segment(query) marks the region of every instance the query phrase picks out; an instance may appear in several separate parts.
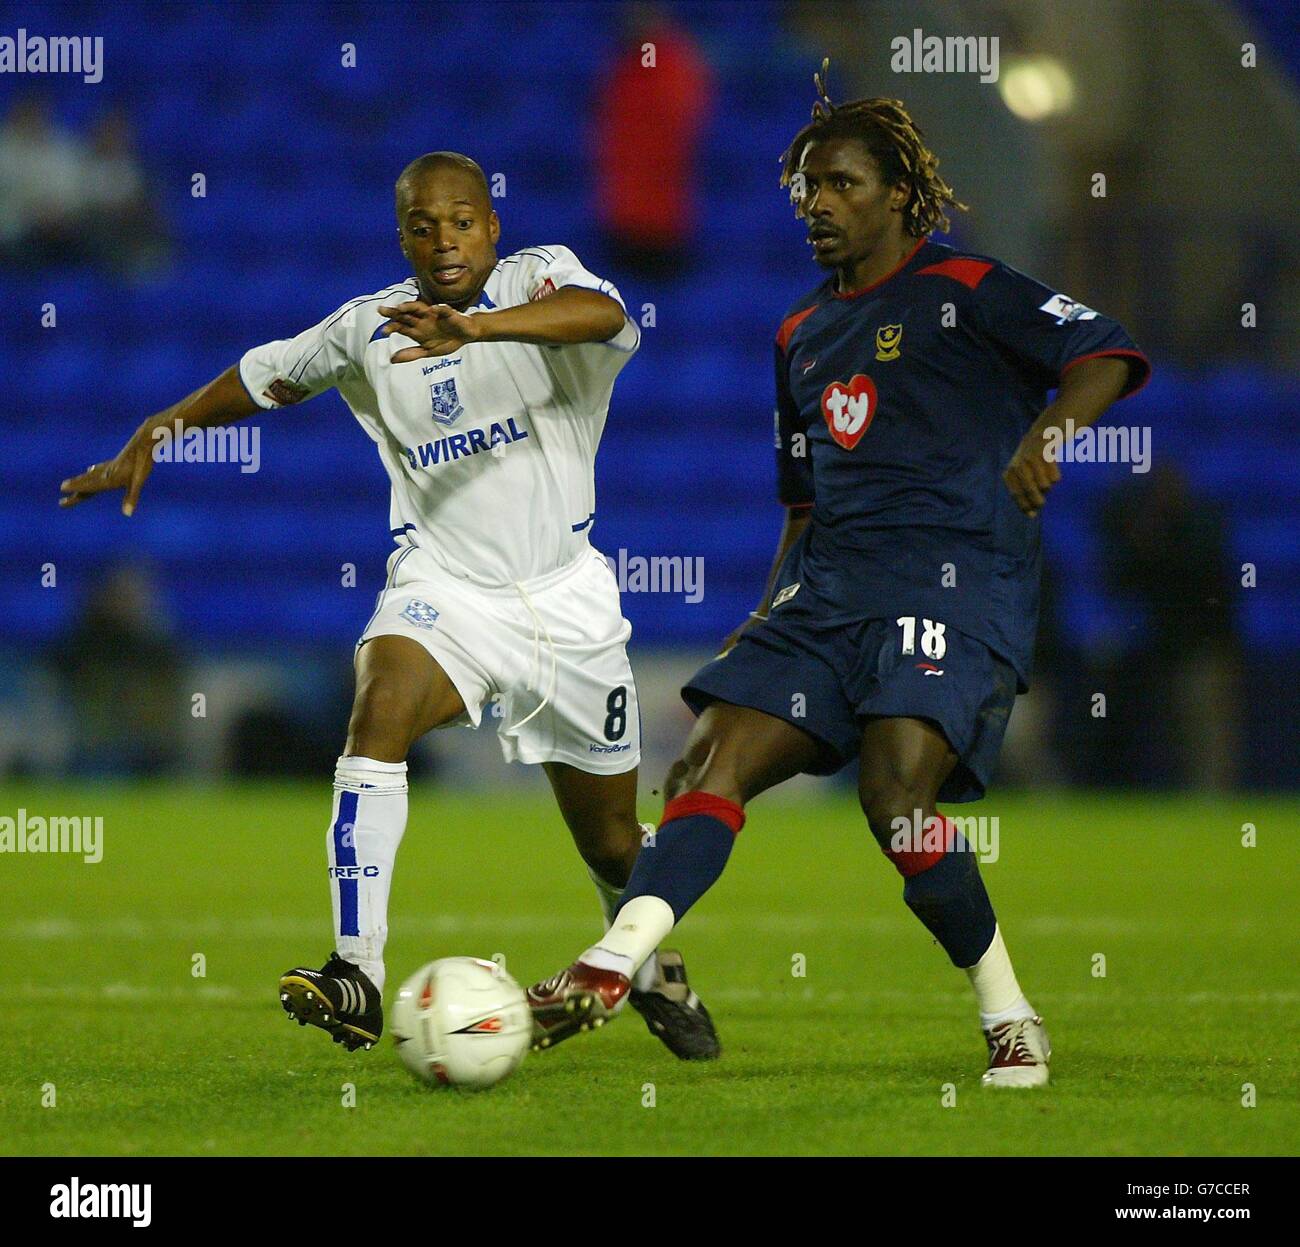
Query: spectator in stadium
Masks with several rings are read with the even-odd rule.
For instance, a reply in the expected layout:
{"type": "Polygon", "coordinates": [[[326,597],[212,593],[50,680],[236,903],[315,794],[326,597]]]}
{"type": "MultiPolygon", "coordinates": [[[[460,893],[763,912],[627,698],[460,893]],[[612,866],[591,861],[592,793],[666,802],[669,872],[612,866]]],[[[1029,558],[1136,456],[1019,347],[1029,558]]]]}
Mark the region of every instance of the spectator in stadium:
{"type": "Polygon", "coordinates": [[[0,131],[0,258],[10,263],[33,267],[82,257],[84,231],[79,230],[75,219],[81,200],[83,157],[81,144],[56,126],[44,98],[32,94],[17,99],[0,131]]]}
{"type": "Polygon", "coordinates": [[[72,755],[77,768],[89,774],[154,774],[171,769],[178,759],[185,702],[181,681],[183,663],[163,621],[164,614],[152,576],[138,566],[123,564],[113,569],[93,590],[78,620],[50,654],[50,665],[60,678],[73,709],[79,737],[72,755]]]}
{"type": "Polygon", "coordinates": [[[0,133],[0,257],[24,267],[94,263],[129,277],[142,276],[157,268],[165,256],[164,234],[133,147],[130,125],[124,112],[117,108],[104,115],[91,133],[89,145],[57,128],[43,99],[31,96],[18,100],[0,133]],[[94,228],[86,229],[85,220],[94,221],[94,228]]]}
{"type": "Polygon", "coordinates": [[[1110,675],[1120,703],[1112,717],[1126,738],[1121,756],[1133,759],[1143,773],[1127,777],[1134,780],[1171,776],[1185,786],[1224,791],[1235,782],[1239,752],[1240,692],[1239,651],[1234,608],[1235,581],[1227,548],[1225,520],[1210,499],[1195,496],[1180,471],[1167,463],[1114,489],[1104,506],[1101,520],[1107,585],[1112,592],[1142,606],[1147,620],[1138,628],[1136,647],[1121,655],[1110,675]]]}
{"type": "Polygon", "coordinates": [[[712,96],[712,76],[708,65],[688,33],[680,27],[657,5],[636,3],[628,6],[624,47],[598,92],[595,123],[595,172],[598,219],[605,234],[611,269],[653,279],[674,278],[689,262],[696,221],[696,150],[712,96]]]}
{"type": "Polygon", "coordinates": [[[106,266],[128,276],[144,276],[158,267],[166,256],[163,230],[135,151],[131,125],[124,111],[116,108],[103,116],[92,132],[90,148],[85,158],[83,183],[86,201],[97,227],[91,234],[95,257],[106,266]]]}

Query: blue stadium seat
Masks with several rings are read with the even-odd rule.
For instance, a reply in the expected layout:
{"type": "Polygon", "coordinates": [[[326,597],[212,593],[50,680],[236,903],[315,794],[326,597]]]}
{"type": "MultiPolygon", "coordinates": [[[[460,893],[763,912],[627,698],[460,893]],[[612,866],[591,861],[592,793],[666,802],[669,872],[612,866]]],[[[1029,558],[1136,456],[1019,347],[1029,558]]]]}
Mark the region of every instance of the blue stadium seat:
{"type": "MultiPolygon", "coordinates": [[[[106,38],[114,73],[92,94],[53,84],[61,117],[81,129],[112,103],[126,105],[177,252],[171,273],[139,285],[89,273],[0,273],[0,417],[8,440],[0,471],[0,599],[9,633],[44,640],[66,623],[71,599],[32,588],[31,551],[52,548],[74,578],[91,580],[108,556],[152,556],[180,616],[206,643],[350,643],[364,619],[388,549],[385,477],[367,441],[336,395],[297,410],[258,416],[263,468],[250,476],[228,465],[163,465],[139,514],[127,525],[107,504],[58,515],[52,497],[60,477],[113,450],[143,416],[190,391],[257,342],[303,330],[346,300],[406,275],[393,235],[391,183],[407,160],[429,148],[461,147],[507,177],[502,248],[562,241],[595,267],[603,263],[592,214],[588,110],[622,33],[621,7],[587,0],[551,6],[479,5],[474,33],[443,58],[433,17],[395,20],[363,3],[319,7],[307,23],[296,6],[240,6],[236,19],[222,6],[85,6],[80,10],[106,38]],[[337,588],[339,564],[358,563],[358,590],[337,588]],[[59,329],[40,329],[39,307],[55,302],[59,329]],[[238,20],[238,56],[214,56],[238,20]],[[206,174],[207,197],[190,197],[193,173],[206,174]],[[343,43],[357,43],[356,68],[341,65],[343,43]],[[506,66],[495,49],[505,42],[523,52],[506,66]]],[[[783,3],[746,0],[743,37],[736,37],[735,6],[693,1],[678,7],[718,71],[716,106],[704,130],[695,263],[673,284],[612,273],[636,314],[653,302],[658,320],[617,385],[597,474],[601,510],[593,538],[602,549],[703,555],[710,592],[697,608],[654,594],[627,600],[639,640],[714,641],[747,612],[766,573],[781,517],[772,495],[771,338],[785,309],[820,279],[778,182],[778,156],[809,114],[813,57],[790,49],[783,3]]],[[[1247,598],[1246,627],[1253,642],[1295,647],[1290,608],[1300,579],[1300,466],[1295,457],[1295,382],[1251,368],[1187,376],[1159,363],[1151,383],[1111,418],[1150,426],[1157,452],[1181,461],[1195,486],[1228,510],[1234,556],[1258,562],[1261,587],[1247,598]]],[[[1069,473],[1044,515],[1045,538],[1061,576],[1070,626],[1085,640],[1122,635],[1130,619],[1100,592],[1099,505],[1127,471],[1116,465],[1069,473]]]]}

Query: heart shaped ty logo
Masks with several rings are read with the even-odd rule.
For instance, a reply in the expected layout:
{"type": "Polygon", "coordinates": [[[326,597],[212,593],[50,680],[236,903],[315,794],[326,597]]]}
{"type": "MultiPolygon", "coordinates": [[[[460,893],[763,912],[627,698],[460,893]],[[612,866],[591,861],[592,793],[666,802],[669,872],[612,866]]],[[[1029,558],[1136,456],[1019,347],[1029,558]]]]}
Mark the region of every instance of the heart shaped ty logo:
{"type": "Polygon", "coordinates": [[[827,385],[821,397],[821,409],[830,433],[835,442],[847,450],[853,450],[871,424],[877,408],[877,390],[871,378],[862,374],[857,374],[847,383],[834,381],[827,385]]]}

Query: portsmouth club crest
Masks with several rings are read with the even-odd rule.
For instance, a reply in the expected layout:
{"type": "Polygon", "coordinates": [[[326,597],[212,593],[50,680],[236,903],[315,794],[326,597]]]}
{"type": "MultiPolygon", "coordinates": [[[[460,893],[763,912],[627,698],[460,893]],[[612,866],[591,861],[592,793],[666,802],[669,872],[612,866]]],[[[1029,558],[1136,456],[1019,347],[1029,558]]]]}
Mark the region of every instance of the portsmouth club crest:
{"type": "Polygon", "coordinates": [[[876,351],[875,360],[883,362],[888,362],[899,358],[901,345],[902,331],[902,324],[880,326],[876,331],[876,351]]]}
{"type": "Polygon", "coordinates": [[[450,426],[463,414],[464,409],[459,400],[457,391],[455,377],[429,384],[432,407],[432,417],[435,422],[445,426],[450,426]]]}

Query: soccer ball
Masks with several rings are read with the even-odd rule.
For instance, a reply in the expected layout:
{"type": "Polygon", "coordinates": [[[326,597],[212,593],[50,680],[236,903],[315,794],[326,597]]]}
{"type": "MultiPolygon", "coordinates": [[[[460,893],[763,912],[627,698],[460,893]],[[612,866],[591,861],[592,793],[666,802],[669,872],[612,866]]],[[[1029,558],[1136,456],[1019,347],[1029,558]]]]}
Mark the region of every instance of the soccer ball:
{"type": "Polygon", "coordinates": [[[401,1062],[419,1079],[430,1084],[484,1089],[502,1080],[518,1067],[531,1045],[532,1021],[523,990],[497,963],[470,957],[448,957],[431,962],[414,973],[400,987],[393,1011],[391,1030],[401,1062]]]}

